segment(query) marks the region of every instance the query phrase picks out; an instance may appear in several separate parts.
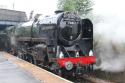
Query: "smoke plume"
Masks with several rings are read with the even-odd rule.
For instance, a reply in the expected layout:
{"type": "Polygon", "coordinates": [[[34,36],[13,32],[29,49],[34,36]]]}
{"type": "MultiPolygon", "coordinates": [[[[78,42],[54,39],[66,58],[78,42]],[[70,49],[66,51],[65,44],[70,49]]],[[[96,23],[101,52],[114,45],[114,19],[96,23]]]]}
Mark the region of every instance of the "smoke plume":
{"type": "Polygon", "coordinates": [[[123,9],[125,8],[124,3],[123,5],[124,1],[122,0],[104,0],[97,0],[95,3],[95,15],[96,15],[100,17],[100,18],[101,19],[95,17],[95,21],[96,21],[94,29],[94,46],[95,54],[96,54],[98,58],[100,58],[102,62],[100,66],[96,67],[104,71],[113,72],[120,72],[125,70],[125,13],[123,9]],[[97,1],[97,5],[96,3],[97,1]],[[96,20],[98,19],[98,21],[96,20]]]}

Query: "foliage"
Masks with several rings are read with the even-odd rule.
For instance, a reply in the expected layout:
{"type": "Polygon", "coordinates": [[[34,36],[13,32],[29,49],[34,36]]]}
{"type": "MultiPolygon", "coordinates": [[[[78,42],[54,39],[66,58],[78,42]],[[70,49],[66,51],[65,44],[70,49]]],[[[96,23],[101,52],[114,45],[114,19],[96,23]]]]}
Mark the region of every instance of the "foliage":
{"type": "Polygon", "coordinates": [[[58,8],[59,10],[70,11],[78,13],[80,15],[87,15],[92,9],[92,5],[93,5],[92,1],[88,0],[58,0],[58,8]]]}

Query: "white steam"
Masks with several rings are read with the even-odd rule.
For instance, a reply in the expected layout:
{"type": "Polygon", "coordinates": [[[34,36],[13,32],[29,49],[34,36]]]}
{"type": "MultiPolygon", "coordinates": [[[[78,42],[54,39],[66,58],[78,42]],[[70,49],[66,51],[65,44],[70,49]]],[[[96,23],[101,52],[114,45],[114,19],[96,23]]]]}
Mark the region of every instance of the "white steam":
{"type": "Polygon", "coordinates": [[[101,20],[98,21],[97,19],[100,19],[95,17],[96,22],[97,21],[94,27],[95,27],[94,32],[95,44],[94,42],[95,48],[95,54],[97,54],[97,56],[101,58],[102,62],[102,63],[98,68],[105,71],[116,72],[124,71],[125,69],[125,13],[124,8],[125,10],[125,4],[124,6],[125,1],[123,0],[96,0],[95,3],[94,11],[95,15],[100,17],[101,20]]]}

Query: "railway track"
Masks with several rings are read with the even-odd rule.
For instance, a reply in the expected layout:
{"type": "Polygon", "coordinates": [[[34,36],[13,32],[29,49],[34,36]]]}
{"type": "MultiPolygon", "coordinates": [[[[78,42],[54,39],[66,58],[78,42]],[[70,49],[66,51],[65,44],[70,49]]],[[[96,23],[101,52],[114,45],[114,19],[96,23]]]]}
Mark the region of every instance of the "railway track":
{"type": "Polygon", "coordinates": [[[76,83],[115,83],[117,82],[113,82],[109,80],[105,80],[97,77],[93,74],[85,74],[81,76],[79,76],[75,78],[67,79],[70,80],[76,83]]]}
{"type": "MultiPolygon", "coordinates": [[[[69,80],[75,83],[116,83],[116,82],[113,82],[109,80],[106,80],[96,77],[94,74],[85,74],[81,76],[78,76],[78,77],[71,77],[71,78],[67,77],[66,78],[64,77],[65,79],[69,80]],[[74,79],[75,78],[75,79],[74,79]]],[[[46,69],[47,71],[50,71],[46,69]]],[[[44,68],[45,69],[45,68],[44,68]]],[[[51,71],[50,72],[51,72],[51,71]]]]}
{"type": "Polygon", "coordinates": [[[116,83],[114,82],[113,82],[101,79],[94,76],[88,75],[83,75],[82,78],[89,81],[91,83],[116,83]]]}

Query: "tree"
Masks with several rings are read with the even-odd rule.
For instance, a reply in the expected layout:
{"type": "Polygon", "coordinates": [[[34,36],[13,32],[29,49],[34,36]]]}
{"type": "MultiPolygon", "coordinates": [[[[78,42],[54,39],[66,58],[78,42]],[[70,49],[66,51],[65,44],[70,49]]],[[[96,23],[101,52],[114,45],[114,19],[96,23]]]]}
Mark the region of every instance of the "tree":
{"type": "Polygon", "coordinates": [[[58,0],[58,8],[59,10],[70,11],[78,13],[80,16],[83,15],[87,15],[92,9],[92,5],[93,5],[92,1],[88,0],[58,0]]]}

